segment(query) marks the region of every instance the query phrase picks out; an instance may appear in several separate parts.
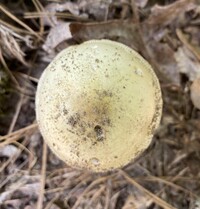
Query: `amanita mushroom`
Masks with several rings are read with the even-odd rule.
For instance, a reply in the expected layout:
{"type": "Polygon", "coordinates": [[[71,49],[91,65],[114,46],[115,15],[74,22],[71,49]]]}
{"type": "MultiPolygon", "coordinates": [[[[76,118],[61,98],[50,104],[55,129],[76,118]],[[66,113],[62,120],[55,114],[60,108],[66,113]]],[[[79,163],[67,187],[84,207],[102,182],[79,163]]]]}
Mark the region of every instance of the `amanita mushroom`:
{"type": "Polygon", "coordinates": [[[120,43],[108,40],[91,40],[83,43],[79,45],[71,46],[61,52],[56,57],[45,70],[42,75],[39,82],[36,97],[36,115],[40,130],[46,142],[54,153],[61,159],[69,165],[78,168],[83,168],[95,171],[106,171],[121,167],[127,164],[138,157],[140,153],[148,147],[151,141],[154,131],[158,126],[160,121],[162,108],[162,101],[160,88],[158,80],[152,68],[138,53],[126,46],[120,43]]]}

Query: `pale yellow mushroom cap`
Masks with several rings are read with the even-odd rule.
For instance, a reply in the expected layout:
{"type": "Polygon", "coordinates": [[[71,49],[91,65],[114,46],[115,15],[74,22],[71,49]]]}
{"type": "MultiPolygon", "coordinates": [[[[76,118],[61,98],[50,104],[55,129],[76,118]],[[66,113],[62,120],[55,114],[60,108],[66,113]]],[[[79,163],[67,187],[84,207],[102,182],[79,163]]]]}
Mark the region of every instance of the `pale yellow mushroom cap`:
{"type": "Polygon", "coordinates": [[[45,70],[42,75],[39,82],[36,97],[36,115],[40,130],[46,142],[52,150],[58,157],[71,166],[79,168],[84,168],[94,171],[105,171],[121,167],[133,160],[143,151],[149,146],[154,132],[158,126],[160,121],[162,109],[162,101],[160,88],[158,80],[150,65],[136,52],[123,44],[108,40],[92,40],[81,44],[69,47],[61,52],[56,57],[45,70]]]}

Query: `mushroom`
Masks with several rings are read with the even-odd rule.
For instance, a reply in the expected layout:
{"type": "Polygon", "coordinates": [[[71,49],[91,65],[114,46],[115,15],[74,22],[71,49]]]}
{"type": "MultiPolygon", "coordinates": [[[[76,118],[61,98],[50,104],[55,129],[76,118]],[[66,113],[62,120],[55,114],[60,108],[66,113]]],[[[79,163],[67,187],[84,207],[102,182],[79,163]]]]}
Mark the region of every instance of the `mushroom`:
{"type": "Polygon", "coordinates": [[[158,126],[160,121],[162,109],[162,101],[160,88],[158,80],[152,68],[139,54],[130,48],[120,43],[108,40],[90,40],[79,45],[71,46],[59,53],[44,71],[39,81],[36,96],[36,115],[40,130],[43,137],[51,149],[56,155],[70,166],[100,172],[106,171],[121,167],[127,164],[132,160],[136,159],[150,144],[154,131],[158,126]]]}

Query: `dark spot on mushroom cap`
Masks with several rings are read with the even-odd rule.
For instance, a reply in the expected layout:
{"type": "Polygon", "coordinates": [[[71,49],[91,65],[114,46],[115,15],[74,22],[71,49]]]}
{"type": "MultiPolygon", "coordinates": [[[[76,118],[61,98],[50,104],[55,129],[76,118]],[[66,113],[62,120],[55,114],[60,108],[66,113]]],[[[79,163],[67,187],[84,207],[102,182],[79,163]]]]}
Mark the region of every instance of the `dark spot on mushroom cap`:
{"type": "Polygon", "coordinates": [[[103,130],[101,126],[100,125],[96,125],[94,128],[94,130],[96,134],[97,141],[102,141],[105,137],[104,131],[103,130]]]}
{"type": "Polygon", "coordinates": [[[64,108],[63,110],[63,114],[66,115],[68,114],[68,110],[64,108]]]}
{"type": "Polygon", "coordinates": [[[68,121],[68,125],[69,124],[73,127],[77,124],[80,119],[80,115],[77,113],[69,117],[68,121]]]}

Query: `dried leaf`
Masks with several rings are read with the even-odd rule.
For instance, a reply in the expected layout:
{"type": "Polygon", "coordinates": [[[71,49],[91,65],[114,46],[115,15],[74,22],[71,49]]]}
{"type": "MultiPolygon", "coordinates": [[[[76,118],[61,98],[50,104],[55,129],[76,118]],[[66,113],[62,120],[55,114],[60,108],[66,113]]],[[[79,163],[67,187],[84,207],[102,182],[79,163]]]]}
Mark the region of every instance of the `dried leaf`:
{"type": "Polygon", "coordinates": [[[124,209],[132,209],[136,208],[135,203],[134,205],[135,199],[133,196],[129,195],[129,197],[127,198],[125,203],[123,207],[121,208],[124,209]]]}
{"type": "Polygon", "coordinates": [[[175,1],[175,2],[166,6],[162,6],[156,5],[151,9],[151,14],[147,20],[148,24],[153,24],[159,26],[157,25],[162,25],[162,27],[177,20],[177,17],[183,14],[187,11],[194,9],[196,7],[193,0],[178,0],[180,1],[175,1]]]}
{"type": "Polygon", "coordinates": [[[148,1],[149,0],[135,0],[135,3],[137,7],[143,8],[147,5],[148,1]]]}
{"type": "Polygon", "coordinates": [[[5,207],[16,209],[19,209],[24,207],[24,200],[22,199],[11,199],[13,200],[8,200],[4,202],[5,207]]]}
{"type": "Polygon", "coordinates": [[[77,16],[78,14],[79,16],[79,8],[77,4],[72,2],[68,2],[61,4],[57,3],[53,3],[49,4],[45,7],[45,11],[48,13],[52,14],[51,17],[51,18],[47,16],[44,16],[43,19],[44,25],[52,26],[51,22],[50,21],[54,22],[52,23],[56,25],[59,23],[59,22],[57,18],[54,14],[57,12],[69,11],[72,14],[77,16]]]}
{"type": "Polygon", "coordinates": [[[52,204],[49,209],[61,209],[61,208],[54,204],[52,204]]]}
{"type": "Polygon", "coordinates": [[[199,198],[195,200],[194,209],[199,209],[200,207],[200,198],[199,198]]]}
{"type": "Polygon", "coordinates": [[[96,21],[97,19],[98,21],[102,20],[105,20],[107,16],[110,4],[114,1],[112,0],[106,0],[95,1],[91,0],[83,1],[81,0],[79,4],[79,9],[80,7],[81,11],[94,17],[96,21]]]}
{"type": "Polygon", "coordinates": [[[151,41],[147,43],[147,45],[150,51],[152,58],[155,60],[158,65],[162,73],[163,71],[165,75],[167,75],[170,80],[173,84],[179,85],[180,83],[180,77],[179,75],[180,73],[177,68],[177,63],[175,58],[174,57],[174,50],[166,43],[160,43],[159,41],[155,40],[151,40],[151,41]]]}
{"type": "Polygon", "coordinates": [[[68,11],[72,14],[77,15],[79,15],[79,8],[77,4],[72,2],[66,2],[62,4],[59,4],[55,3],[49,4],[46,8],[47,10],[51,12],[59,12],[68,11]]]}
{"type": "Polygon", "coordinates": [[[0,149],[0,156],[6,157],[10,158],[8,157],[12,157],[15,156],[18,152],[19,150],[16,146],[12,145],[9,145],[5,146],[1,148],[0,149]]]}
{"type": "Polygon", "coordinates": [[[192,54],[193,52],[193,54],[200,62],[200,51],[198,47],[192,45],[188,39],[186,35],[186,34],[183,33],[180,29],[176,29],[176,33],[179,39],[186,48],[187,46],[188,51],[189,49],[192,54]]]}
{"type": "Polygon", "coordinates": [[[36,207],[29,205],[28,205],[23,209],[35,209],[36,207]]]}
{"type": "Polygon", "coordinates": [[[9,199],[11,198],[13,191],[4,191],[6,192],[1,192],[0,195],[0,205],[4,203],[2,202],[4,202],[9,199]]]}
{"type": "Polygon", "coordinates": [[[37,198],[39,194],[40,184],[41,183],[39,183],[35,182],[37,183],[33,183],[27,184],[25,185],[20,187],[17,191],[18,191],[22,194],[26,196],[28,196],[32,198],[37,198]]]}
{"type": "Polygon", "coordinates": [[[72,23],[70,24],[70,28],[73,38],[78,41],[84,41],[92,39],[104,39],[104,38],[113,40],[124,43],[125,44],[135,49],[135,50],[139,50],[141,45],[142,45],[140,39],[141,41],[136,25],[131,21],[121,21],[116,20],[118,21],[109,21],[101,23],[72,23]]]}
{"type": "Polygon", "coordinates": [[[72,36],[69,27],[69,23],[64,22],[60,22],[59,24],[52,28],[51,28],[44,45],[43,44],[43,49],[48,52],[50,53],[57,45],[66,40],[72,38],[72,36]]]}
{"type": "Polygon", "coordinates": [[[190,88],[190,92],[191,98],[192,101],[194,106],[198,109],[200,109],[200,77],[196,79],[195,79],[192,84],[190,88]]]}
{"type": "Polygon", "coordinates": [[[184,46],[182,48],[181,46],[175,54],[175,57],[178,67],[179,72],[186,74],[191,81],[195,80],[196,78],[200,77],[200,64],[194,55],[184,46]]]}

